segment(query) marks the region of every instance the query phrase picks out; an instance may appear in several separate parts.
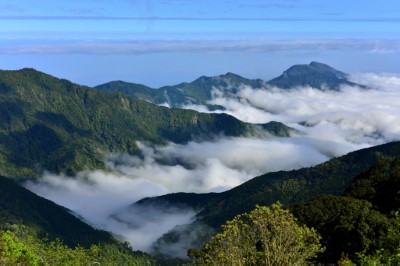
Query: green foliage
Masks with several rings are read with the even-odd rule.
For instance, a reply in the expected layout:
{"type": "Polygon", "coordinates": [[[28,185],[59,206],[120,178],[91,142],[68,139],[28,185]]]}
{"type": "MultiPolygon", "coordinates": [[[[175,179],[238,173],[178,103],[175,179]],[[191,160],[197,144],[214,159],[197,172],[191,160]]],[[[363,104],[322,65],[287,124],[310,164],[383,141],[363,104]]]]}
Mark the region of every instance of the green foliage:
{"type": "Polygon", "coordinates": [[[395,265],[400,265],[400,247],[395,251],[390,251],[383,249],[377,250],[374,254],[370,255],[368,255],[360,254],[359,259],[359,264],[367,266],[372,265],[390,265],[388,266],[395,265]]]}
{"type": "MultiPolygon", "coordinates": [[[[0,233],[0,261],[1,265],[86,265],[156,265],[156,261],[149,256],[141,255],[134,256],[128,252],[122,252],[114,245],[93,244],[88,248],[77,246],[73,248],[67,246],[59,239],[52,241],[43,240],[36,238],[29,234],[22,234],[21,240],[13,233],[8,231],[4,233],[0,233]]],[[[19,234],[24,233],[20,231],[19,234]]]]}
{"type": "Polygon", "coordinates": [[[304,223],[308,226],[313,227],[322,235],[323,239],[322,243],[326,248],[326,252],[320,255],[319,259],[324,262],[337,262],[343,254],[348,254],[349,258],[353,260],[357,259],[356,253],[371,254],[376,250],[383,248],[392,251],[397,248],[400,242],[400,225],[396,219],[391,219],[375,210],[369,202],[348,197],[326,196],[321,196],[307,202],[298,204],[293,207],[293,212],[300,222],[304,223]]]}
{"type": "Polygon", "coordinates": [[[16,238],[14,234],[9,231],[4,232],[0,231],[0,265],[38,265],[39,259],[37,255],[29,248],[25,244],[21,242],[16,238]]]}
{"type": "Polygon", "coordinates": [[[310,229],[305,226],[298,225],[292,214],[287,210],[282,209],[279,204],[274,204],[270,207],[263,207],[257,206],[255,210],[235,217],[235,218],[222,226],[223,232],[215,236],[211,241],[207,243],[202,251],[193,249],[189,250],[188,254],[193,260],[193,264],[198,265],[300,265],[315,257],[317,253],[323,250],[319,242],[320,238],[314,229],[310,229]]]}

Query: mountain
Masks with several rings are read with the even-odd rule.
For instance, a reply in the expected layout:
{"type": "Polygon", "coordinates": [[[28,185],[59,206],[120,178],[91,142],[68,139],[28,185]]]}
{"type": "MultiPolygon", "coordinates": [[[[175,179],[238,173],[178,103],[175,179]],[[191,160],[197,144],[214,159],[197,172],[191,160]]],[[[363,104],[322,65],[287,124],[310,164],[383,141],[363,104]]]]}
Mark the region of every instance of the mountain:
{"type": "MultiPolygon", "coordinates": [[[[259,88],[265,86],[265,82],[259,79],[253,80],[247,79],[233,73],[228,72],[224,75],[209,77],[203,76],[189,83],[185,82],[171,86],[164,86],[157,89],[153,89],[144,85],[119,81],[112,81],[95,87],[96,89],[111,92],[121,92],[125,94],[157,104],[167,103],[171,107],[179,107],[186,104],[196,104],[209,105],[206,103],[212,99],[213,90],[217,88],[222,90],[223,92],[235,94],[240,86],[244,85],[259,88]]],[[[221,109],[223,108],[220,106],[211,106],[208,108],[221,109]]]]}
{"type": "Polygon", "coordinates": [[[306,86],[320,89],[339,90],[341,86],[345,85],[352,86],[357,86],[364,87],[364,86],[351,82],[347,79],[348,75],[329,66],[328,65],[316,62],[312,62],[309,64],[297,65],[291,66],[288,70],[284,71],[282,75],[273,79],[268,82],[270,85],[275,86],[281,88],[288,89],[298,87],[304,87],[306,86]]]}
{"type": "Polygon", "coordinates": [[[244,123],[227,114],[204,114],[189,110],[173,109],[162,107],[118,93],[111,94],[75,84],[63,79],[59,79],[33,69],[24,69],[17,71],[0,71],[0,174],[11,176],[35,176],[43,170],[72,174],[85,168],[101,168],[105,165],[102,160],[103,154],[118,151],[132,154],[137,152],[136,141],[147,141],[157,145],[171,141],[177,143],[185,143],[197,137],[208,138],[221,134],[228,136],[240,136],[266,132],[288,135],[290,129],[280,123],[273,123],[262,125],[255,125],[244,123]]]}
{"type": "Polygon", "coordinates": [[[152,261],[154,266],[155,259],[141,252],[134,252],[125,244],[118,242],[112,235],[107,232],[94,229],[71,214],[69,210],[39,196],[18,185],[13,181],[0,176],[0,260],[1,264],[11,265],[15,264],[22,265],[38,265],[30,261],[23,263],[17,259],[22,256],[18,252],[25,248],[25,253],[30,254],[30,259],[38,258],[42,265],[49,265],[58,264],[62,265],[71,264],[76,265],[91,264],[97,261],[104,265],[119,264],[149,265],[152,261]],[[13,248],[18,248],[14,254],[13,248]]]}
{"type": "Polygon", "coordinates": [[[353,152],[338,158],[335,158],[316,166],[297,170],[268,173],[254,178],[228,191],[220,193],[208,193],[204,194],[186,193],[177,193],[151,198],[146,198],[134,203],[140,205],[164,203],[179,206],[184,205],[200,210],[196,218],[201,221],[216,228],[226,221],[232,219],[235,215],[250,211],[257,205],[270,205],[279,200],[283,205],[288,205],[307,200],[322,194],[341,195],[351,183],[354,177],[367,170],[383,158],[400,156],[400,142],[393,142],[386,144],[353,152]]]}
{"type": "Polygon", "coordinates": [[[227,97],[235,96],[239,89],[243,86],[249,86],[260,89],[268,89],[272,86],[287,89],[306,86],[320,89],[339,90],[341,85],[355,86],[366,88],[365,86],[351,82],[347,79],[348,75],[325,64],[314,62],[309,63],[311,64],[297,65],[292,66],[281,75],[267,82],[260,79],[248,79],[230,72],[222,75],[211,77],[203,76],[189,83],[185,82],[172,86],[166,86],[156,89],[151,88],[141,84],[129,83],[121,81],[112,81],[95,87],[96,89],[109,92],[121,92],[130,96],[157,104],[167,104],[171,107],[181,107],[187,104],[199,104],[208,106],[209,110],[225,109],[221,106],[208,105],[208,103],[213,97],[213,90],[218,89],[227,97]]]}

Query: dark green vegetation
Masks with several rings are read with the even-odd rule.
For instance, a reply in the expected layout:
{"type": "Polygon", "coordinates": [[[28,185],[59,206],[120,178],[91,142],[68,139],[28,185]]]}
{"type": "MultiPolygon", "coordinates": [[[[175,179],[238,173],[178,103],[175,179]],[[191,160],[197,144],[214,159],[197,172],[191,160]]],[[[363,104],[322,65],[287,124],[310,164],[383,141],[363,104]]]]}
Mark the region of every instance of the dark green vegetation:
{"type": "Polygon", "coordinates": [[[392,159],[386,157],[381,159],[368,170],[357,175],[342,196],[326,195],[320,195],[310,200],[301,202],[291,206],[286,210],[281,209],[280,205],[272,204],[271,208],[257,206],[252,212],[239,215],[222,226],[222,232],[213,237],[201,250],[193,248],[187,252],[194,265],[301,265],[309,259],[313,259],[313,263],[349,265],[400,265],[400,206],[399,202],[400,188],[400,157],[392,159]]]}
{"type": "Polygon", "coordinates": [[[315,88],[324,89],[339,90],[341,85],[355,86],[359,86],[365,88],[365,86],[359,85],[355,83],[348,81],[347,78],[348,75],[329,66],[321,63],[316,62],[312,62],[308,65],[296,65],[291,67],[278,77],[273,79],[268,82],[271,85],[281,88],[288,89],[292,88],[297,87],[309,86],[315,88]]]}
{"type": "Polygon", "coordinates": [[[292,214],[287,210],[282,209],[279,204],[273,204],[270,208],[257,206],[253,211],[237,216],[232,220],[221,226],[223,232],[217,235],[205,245],[203,250],[193,249],[189,249],[188,254],[192,259],[194,265],[266,265],[303,265],[315,257],[317,253],[323,251],[319,242],[320,237],[316,231],[303,225],[299,225],[292,214]]]}
{"type": "Polygon", "coordinates": [[[352,183],[346,190],[344,195],[371,202],[380,212],[387,214],[391,211],[400,209],[400,158],[393,160],[382,160],[376,165],[365,172],[355,177],[354,181],[352,183]]]}
{"type": "Polygon", "coordinates": [[[179,107],[185,104],[198,104],[207,105],[209,110],[222,109],[224,107],[209,105],[206,103],[211,100],[213,90],[217,88],[226,96],[235,95],[240,87],[245,86],[250,86],[254,88],[265,89],[271,86],[287,89],[303,86],[309,86],[314,88],[338,90],[342,85],[357,86],[364,88],[366,87],[349,81],[346,74],[324,64],[316,62],[312,62],[308,65],[295,65],[285,71],[282,75],[267,82],[257,79],[253,80],[244,78],[238,75],[231,73],[213,77],[207,77],[203,76],[190,83],[185,82],[172,86],[167,86],[155,89],[139,84],[118,81],[114,81],[97,86],[95,88],[103,91],[112,92],[121,92],[130,96],[157,104],[167,103],[172,107],[179,107]]]}
{"type": "Polygon", "coordinates": [[[269,206],[275,202],[279,201],[286,206],[302,201],[308,200],[322,194],[341,195],[350,184],[355,176],[367,170],[383,158],[400,156],[400,142],[394,142],[382,145],[349,153],[341,157],[330,160],[314,167],[306,168],[290,171],[282,171],[270,173],[256,177],[246,182],[241,185],[223,193],[209,193],[205,194],[185,193],[176,193],[153,198],[143,199],[136,204],[150,204],[162,201],[172,204],[185,204],[200,211],[198,214],[198,219],[215,228],[239,214],[250,211],[257,205],[269,206]]]}
{"type": "Polygon", "coordinates": [[[399,202],[400,188],[400,157],[393,159],[382,159],[367,171],[358,175],[342,196],[319,196],[307,202],[297,204],[290,208],[299,221],[314,228],[322,235],[322,244],[326,247],[326,251],[319,256],[319,262],[336,262],[344,256],[360,264],[364,263],[369,265],[384,264],[398,265],[400,261],[400,218],[399,214],[400,206],[399,202]]]}
{"type": "Polygon", "coordinates": [[[294,215],[298,218],[300,222],[316,229],[322,236],[322,245],[326,247],[326,251],[318,256],[318,261],[326,263],[338,262],[341,258],[346,257],[354,261],[359,261],[364,256],[374,256],[377,251],[384,251],[390,256],[400,251],[400,216],[391,214],[386,215],[377,211],[375,206],[368,201],[356,199],[351,197],[331,196],[320,196],[310,201],[296,205],[292,209],[294,215]]]}
{"type": "Polygon", "coordinates": [[[70,175],[85,168],[103,168],[101,152],[108,153],[113,151],[133,153],[136,151],[136,141],[146,141],[156,144],[170,142],[183,143],[196,138],[210,138],[215,135],[238,136],[256,134],[264,132],[278,133],[287,136],[289,129],[280,122],[257,126],[244,123],[226,114],[204,114],[188,110],[172,109],[156,106],[147,102],[131,98],[121,93],[110,94],[78,85],[65,80],[59,79],[31,69],[24,69],[17,71],[0,71],[0,173],[9,176],[35,176],[44,169],[56,172],[62,171],[70,175]]]}
{"type": "Polygon", "coordinates": [[[102,264],[125,265],[154,265],[156,261],[144,253],[132,251],[127,244],[123,244],[117,241],[108,233],[94,229],[71,214],[68,210],[40,197],[16,184],[11,180],[0,176],[0,265],[7,265],[67,265],[86,265],[98,263],[102,264]]]}

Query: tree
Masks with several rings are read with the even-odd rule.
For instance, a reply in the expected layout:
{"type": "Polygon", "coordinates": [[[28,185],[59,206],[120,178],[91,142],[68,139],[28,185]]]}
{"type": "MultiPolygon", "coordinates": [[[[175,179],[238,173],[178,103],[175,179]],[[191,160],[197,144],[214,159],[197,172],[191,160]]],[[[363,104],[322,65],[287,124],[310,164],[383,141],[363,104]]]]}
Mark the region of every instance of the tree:
{"type": "Polygon", "coordinates": [[[322,237],[321,243],[326,247],[325,252],[318,255],[318,262],[327,263],[336,263],[341,257],[346,256],[351,260],[359,262],[358,258],[360,254],[367,256],[372,255],[378,250],[383,250],[392,254],[397,254],[400,243],[400,218],[395,212],[388,217],[375,210],[374,206],[370,202],[349,197],[341,197],[329,195],[322,195],[305,203],[300,203],[292,207],[292,211],[299,221],[318,230],[322,237]]]}
{"type": "Polygon", "coordinates": [[[229,221],[222,226],[223,232],[217,235],[209,242],[204,247],[202,251],[189,250],[188,254],[193,260],[193,264],[198,265],[294,265],[302,264],[308,260],[316,257],[316,253],[324,251],[319,242],[320,237],[315,230],[297,224],[296,220],[290,212],[281,208],[280,204],[274,204],[270,207],[264,207],[258,206],[251,212],[236,216],[233,220],[229,221]]]}
{"type": "Polygon", "coordinates": [[[12,232],[8,231],[4,232],[0,231],[0,265],[37,265],[39,261],[38,256],[27,246],[23,243],[18,240],[12,232]]]}

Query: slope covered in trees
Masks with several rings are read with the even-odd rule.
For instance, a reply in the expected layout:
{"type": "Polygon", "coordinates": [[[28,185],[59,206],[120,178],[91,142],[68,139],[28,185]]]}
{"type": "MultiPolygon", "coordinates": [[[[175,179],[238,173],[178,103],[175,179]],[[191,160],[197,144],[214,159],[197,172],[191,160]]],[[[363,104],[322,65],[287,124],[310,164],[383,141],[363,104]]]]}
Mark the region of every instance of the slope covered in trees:
{"type": "Polygon", "coordinates": [[[258,206],[250,212],[239,215],[222,225],[222,232],[216,235],[204,245],[202,249],[192,248],[187,251],[194,265],[301,265],[306,263],[353,265],[398,265],[400,261],[400,220],[398,198],[400,192],[399,181],[400,157],[392,159],[386,158],[380,159],[378,163],[356,177],[346,191],[343,196],[321,195],[309,200],[290,206],[288,210],[282,210],[279,204],[274,204],[270,207],[262,207],[258,206]]]}
{"type": "Polygon", "coordinates": [[[94,229],[74,216],[66,209],[38,196],[4,177],[0,177],[0,265],[36,265],[37,263],[45,265],[63,265],[67,264],[82,265],[87,265],[92,263],[111,264],[151,265],[156,263],[155,259],[141,252],[133,252],[128,245],[118,242],[107,232],[94,229]]]}
{"type": "Polygon", "coordinates": [[[186,142],[197,136],[205,138],[218,134],[223,134],[230,136],[250,135],[259,130],[268,132],[271,125],[271,133],[278,132],[288,135],[289,129],[280,123],[274,123],[256,126],[244,123],[230,116],[223,114],[204,114],[189,110],[171,109],[158,106],[120,94],[110,94],[74,84],[66,80],[59,79],[31,69],[23,69],[18,71],[0,71],[0,167],[2,175],[15,176],[31,176],[44,169],[57,172],[61,171],[71,174],[85,168],[99,168],[103,167],[101,152],[111,152],[115,151],[132,153],[136,152],[136,141],[148,141],[159,144],[169,141],[180,143],[186,142]]]}
{"type": "Polygon", "coordinates": [[[383,159],[366,171],[356,176],[351,184],[342,196],[334,196],[326,195],[317,197],[307,202],[299,203],[290,208],[299,221],[317,230],[322,236],[322,244],[326,247],[326,251],[319,256],[319,261],[326,263],[336,262],[341,258],[346,257],[360,264],[384,264],[397,265],[400,261],[400,218],[399,213],[400,207],[398,199],[400,192],[399,180],[400,176],[400,157],[392,159],[383,159]]]}

